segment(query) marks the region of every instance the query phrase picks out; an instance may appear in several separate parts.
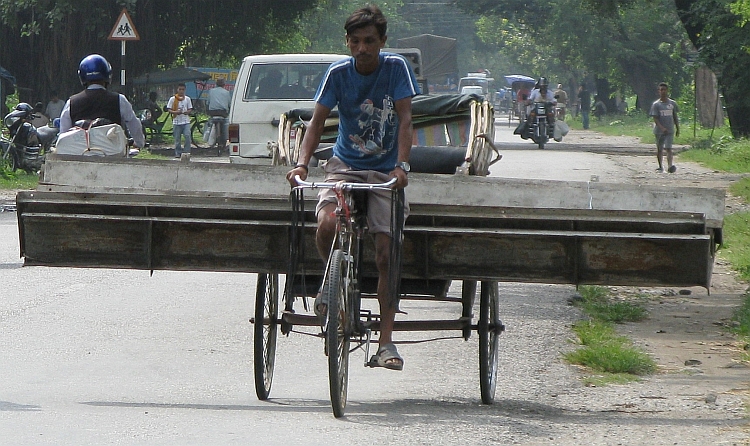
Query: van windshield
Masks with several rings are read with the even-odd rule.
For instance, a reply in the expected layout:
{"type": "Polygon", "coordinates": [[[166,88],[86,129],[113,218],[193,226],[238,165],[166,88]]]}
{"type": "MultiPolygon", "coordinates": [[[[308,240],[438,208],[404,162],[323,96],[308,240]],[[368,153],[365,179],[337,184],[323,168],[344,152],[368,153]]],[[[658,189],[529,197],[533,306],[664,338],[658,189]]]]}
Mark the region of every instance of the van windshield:
{"type": "Polygon", "coordinates": [[[250,78],[244,94],[244,99],[250,101],[258,100],[283,99],[312,100],[321,81],[330,63],[305,63],[252,64],[250,78]]]}

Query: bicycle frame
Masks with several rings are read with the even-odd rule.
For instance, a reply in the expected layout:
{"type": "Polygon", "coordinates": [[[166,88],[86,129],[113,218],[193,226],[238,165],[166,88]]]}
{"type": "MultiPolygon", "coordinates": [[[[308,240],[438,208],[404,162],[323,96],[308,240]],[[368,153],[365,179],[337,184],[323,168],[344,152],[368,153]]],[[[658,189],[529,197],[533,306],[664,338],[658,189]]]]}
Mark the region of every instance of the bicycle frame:
{"type": "MultiPolygon", "coordinates": [[[[336,230],[326,264],[323,281],[325,284],[335,251],[340,250],[344,253],[347,262],[354,266],[345,279],[350,282],[347,286],[348,294],[353,294],[352,299],[347,296],[347,301],[357,307],[353,315],[358,315],[359,311],[359,266],[362,262],[362,246],[363,236],[367,229],[366,212],[362,205],[362,201],[355,197],[355,191],[387,190],[398,192],[390,187],[397,182],[395,178],[380,184],[371,183],[335,182],[305,182],[298,177],[296,179],[298,185],[293,192],[301,195],[295,198],[300,206],[303,202],[301,192],[305,189],[331,189],[336,192],[337,202],[335,213],[337,217],[336,230]]],[[[298,231],[298,235],[292,237],[292,245],[301,248],[296,252],[292,253],[292,267],[289,271],[296,271],[300,254],[304,255],[302,232],[298,231]]],[[[403,225],[403,211],[401,217],[396,223],[393,236],[398,235],[400,243],[401,232],[403,225]]],[[[400,271],[400,248],[397,255],[392,259],[400,271]]],[[[292,287],[293,274],[287,277],[287,289],[291,291],[292,287]]],[[[294,296],[287,296],[287,308],[290,300],[294,296]]],[[[396,288],[393,295],[398,296],[398,288],[396,288]]],[[[300,224],[296,220],[293,225],[300,224]]]]}
{"type": "MultiPolygon", "coordinates": [[[[363,235],[367,229],[366,210],[356,192],[380,189],[391,190],[395,199],[403,199],[403,190],[392,189],[396,179],[380,184],[337,182],[318,183],[302,181],[298,175],[296,179],[298,186],[293,191],[293,205],[302,208],[304,201],[302,191],[306,188],[325,188],[334,190],[337,198],[335,214],[337,218],[335,234],[326,264],[322,287],[319,292],[328,309],[322,322],[329,369],[329,386],[333,411],[336,417],[343,416],[347,399],[349,353],[352,340],[356,343],[355,349],[366,344],[365,357],[369,354],[371,329],[363,323],[360,309],[361,293],[360,267],[362,263],[363,235]]],[[[403,219],[403,207],[391,205],[392,236],[391,253],[396,245],[400,254],[401,240],[401,227],[395,228],[400,220],[392,218],[400,213],[403,219]]],[[[287,276],[287,291],[293,287],[296,274],[296,266],[294,262],[299,260],[296,253],[291,251],[292,265],[287,276]]],[[[304,231],[292,231],[291,246],[304,246],[304,231]]],[[[390,274],[400,271],[400,255],[391,259],[390,274]]],[[[286,311],[292,311],[293,293],[286,291],[286,311]]],[[[390,275],[390,283],[400,282],[400,275],[390,275]]],[[[396,285],[394,297],[398,299],[398,285],[396,285]]]]}

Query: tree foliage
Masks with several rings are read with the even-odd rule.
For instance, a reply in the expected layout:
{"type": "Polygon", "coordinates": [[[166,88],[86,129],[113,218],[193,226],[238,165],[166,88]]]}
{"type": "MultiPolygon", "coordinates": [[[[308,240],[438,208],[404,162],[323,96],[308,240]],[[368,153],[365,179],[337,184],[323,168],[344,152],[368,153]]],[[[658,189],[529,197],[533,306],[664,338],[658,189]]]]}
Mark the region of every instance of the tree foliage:
{"type": "Polygon", "coordinates": [[[162,67],[184,64],[192,66],[237,66],[243,56],[279,49],[299,50],[301,46],[288,26],[300,13],[316,4],[307,0],[287,0],[282,3],[269,0],[5,0],[0,0],[0,58],[2,65],[16,76],[22,98],[28,101],[46,101],[51,90],[59,90],[64,97],[79,89],[76,73],[78,62],[89,53],[100,53],[110,61],[116,74],[121,70],[120,42],[106,40],[123,7],[128,9],[141,40],[127,43],[124,63],[128,78],[162,67]]]}
{"type": "MultiPolygon", "coordinates": [[[[311,52],[332,53],[339,53],[348,54],[344,39],[345,33],[344,24],[349,15],[355,10],[363,6],[363,2],[359,0],[319,0],[316,6],[303,13],[298,22],[297,29],[306,46],[304,50],[311,52]]],[[[391,2],[376,2],[388,20],[388,38],[387,45],[396,46],[396,40],[399,36],[399,32],[409,28],[409,23],[400,15],[399,10],[403,5],[403,1],[393,1],[391,2]]]]}
{"type": "Polygon", "coordinates": [[[743,0],[733,2],[729,0],[676,0],[675,2],[681,20],[693,44],[699,49],[701,60],[716,73],[726,106],[732,133],[736,137],[750,137],[750,75],[746,69],[750,64],[750,24],[747,20],[750,15],[750,2],[743,0]]]}
{"type": "Polygon", "coordinates": [[[596,81],[596,89],[606,97],[610,93],[609,88],[637,94],[644,109],[656,95],[656,83],[665,80],[677,86],[687,83],[688,75],[681,57],[686,40],[684,30],[676,26],[677,16],[670,0],[583,0],[524,1],[516,0],[456,0],[456,4],[469,11],[484,12],[485,16],[479,23],[478,37],[484,42],[495,46],[498,52],[514,61],[514,71],[543,75],[556,79],[569,86],[596,81]]]}

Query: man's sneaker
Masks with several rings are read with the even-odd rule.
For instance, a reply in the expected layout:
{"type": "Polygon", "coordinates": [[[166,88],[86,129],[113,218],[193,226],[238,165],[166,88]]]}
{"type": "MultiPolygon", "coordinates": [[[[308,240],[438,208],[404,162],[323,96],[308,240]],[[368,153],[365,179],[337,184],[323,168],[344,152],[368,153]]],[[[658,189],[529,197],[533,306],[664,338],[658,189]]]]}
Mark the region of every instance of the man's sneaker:
{"type": "Polygon", "coordinates": [[[668,172],[671,173],[675,173],[677,169],[675,165],[673,165],[669,167],[668,172]]]}
{"type": "Polygon", "coordinates": [[[660,167],[656,169],[656,172],[659,173],[663,173],[664,171],[665,170],[661,167],[660,167]]]}

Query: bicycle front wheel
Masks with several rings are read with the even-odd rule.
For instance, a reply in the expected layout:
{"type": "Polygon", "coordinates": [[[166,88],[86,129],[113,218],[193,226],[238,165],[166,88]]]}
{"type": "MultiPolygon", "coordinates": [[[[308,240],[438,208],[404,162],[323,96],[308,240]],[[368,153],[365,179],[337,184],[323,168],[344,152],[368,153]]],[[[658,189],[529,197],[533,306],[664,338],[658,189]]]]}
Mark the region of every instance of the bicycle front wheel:
{"type": "Polygon", "coordinates": [[[347,285],[346,281],[349,262],[341,249],[337,249],[333,252],[327,276],[327,286],[324,286],[325,297],[328,305],[328,313],[326,329],[326,343],[328,355],[330,395],[334,416],[338,418],[344,416],[347,399],[348,375],[348,365],[350,338],[348,318],[348,310],[346,297],[347,285]]]}

